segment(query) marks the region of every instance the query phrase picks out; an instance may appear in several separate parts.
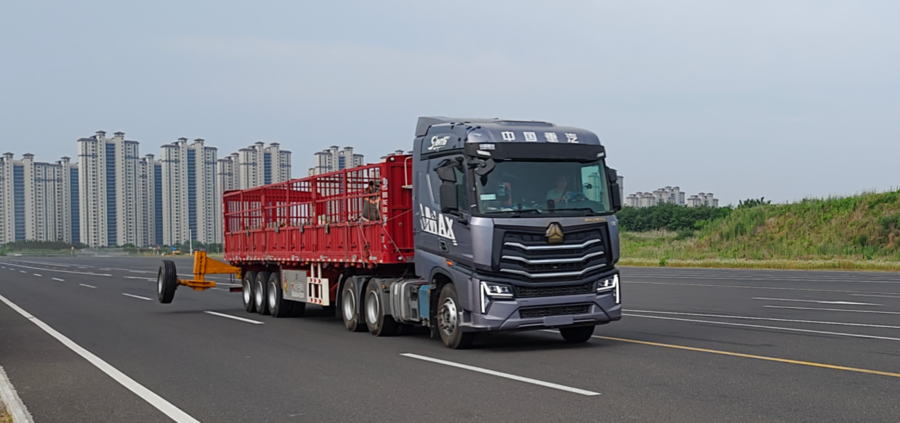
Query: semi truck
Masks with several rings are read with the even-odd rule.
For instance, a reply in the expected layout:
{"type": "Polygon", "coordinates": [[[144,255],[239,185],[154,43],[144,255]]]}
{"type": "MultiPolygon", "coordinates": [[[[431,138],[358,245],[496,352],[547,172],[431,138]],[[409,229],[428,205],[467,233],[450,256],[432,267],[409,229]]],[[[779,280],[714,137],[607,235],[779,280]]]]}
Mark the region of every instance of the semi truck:
{"type": "Polygon", "coordinates": [[[587,130],[537,121],[419,117],[411,153],[395,152],[376,163],[254,188],[226,192],[223,197],[225,263],[208,258],[202,250],[194,255],[194,279],[179,280],[173,261],[163,261],[157,277],[159,302],[170,304],[179,285],[201,291],[216,286],[205,275],[232,273],[238,278],[245,311],[278,317],[302,316],[310,303],[333,311],[349,331],[368,331],[377,336],[397,335],[415,326],[424,326],[448,348],[467,348],[481,332],[556,329],[568,343],[587,342],[597,326],[621,319],[621,280],[616,265],[619,258],[619,232],[615,214],[621,207],[621,195],[616,171],[606,166],[606,151],[597,135],[587,130]]]}

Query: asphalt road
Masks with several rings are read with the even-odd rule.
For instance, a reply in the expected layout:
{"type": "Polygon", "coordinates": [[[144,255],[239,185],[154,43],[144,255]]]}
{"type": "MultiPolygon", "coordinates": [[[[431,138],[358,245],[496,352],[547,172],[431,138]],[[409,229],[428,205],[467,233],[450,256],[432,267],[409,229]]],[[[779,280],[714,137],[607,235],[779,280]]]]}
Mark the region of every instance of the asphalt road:
{"type": "MultiPolygon", "coordinates": [[[[626,268],[622,273],[625,317],[619,322],[596,328],[594,339],[585,345],[567,345],[553,332],[528,332],[482,336],[473,350],[450,351],[424,333],[385,339],[346,331],[339,320],[322,312],[301,318],[279,319],[244,312],[239,295],[218,289],[199,293],[180,288],[172,305],[157,304],[154,279],[159,261],[148,258],[0,259],[0,296],[69,340],[69,347],[4,302],[0,302],[0,362],[37,422],[170,422],[152,396],[201,422],[497,421],[798,422],[846,421],[900,422],[900,274],[886,273],[626,268]],[[137,395],[108,374],[109,368],[145,389],[148,395],[137,395]],[[97,358],[89,361],[73,347],[97,358]]],[[[190,258],[176,260],[180,273],[190,272],[190,258]]]]}

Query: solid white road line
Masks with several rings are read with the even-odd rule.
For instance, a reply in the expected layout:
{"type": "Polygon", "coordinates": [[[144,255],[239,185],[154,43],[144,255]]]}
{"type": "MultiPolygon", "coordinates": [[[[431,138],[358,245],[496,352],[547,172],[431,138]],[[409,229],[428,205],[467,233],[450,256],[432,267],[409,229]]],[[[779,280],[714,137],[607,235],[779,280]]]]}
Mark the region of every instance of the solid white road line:
{"type": "Polygon", "coordinates": [[[900,326],[854,323],[838,322],[816,321],[791,319],[745,316],[707,314],[660,311],[638,310],[629,309],[629,312],[657,314],[689,316],[718,318],[770,321],[795,323],[816,324],[828,325],[847,326],[868,327],[875,328],[900,329],[900,326]]]}
{"type": "Polygon", "coordinates": [[[150,298],[140,296],[124,293],[122,295],[134,298],[148,301],[152,301],[152,299],[150,298]]]}
{"type": "Polygon", "coordinates": [[[882,295],[862,294],[850,294],[851,296],[866,297],[890,298],[900,299],[900,296],[894,295],[882,295]]]}
{"type": "Polygon", "coordinates": [[[200,423],[197,420],[118,370],[92,353],[85,349],[4,297],[0,294],[0,300],[24,317],[82,357],[126,388],[131,391],[176,422],[181,423],[200,423]]]}
{"type": "Polygon", "coordinates": [[[435,363],[481,373],[499,377],[518,381],[573,393],[588,396],[596,396],[601,394],[599,393],[566,386],[515,375],[467,365],[439,359],[408,353],[402,353],[401,356],[435,363]]]}
{"type": "Polygon", "coordinates": [[[204,313],[217,316],[236,320],[248,323],[255,324],[264,324],[264,322],[257,321],[239,317],[226,314],[209,311],[204,311],[204,313]]]}
{"type": "Polygon", "coordinates": [[[792,291],[813,292],[844,293],[848,294],[857,293],[884,294],[893,294],[895,293],[874,292],[854,290],[831,290],[823,289],[801,288],[774,287],[766,286],[731,285],[703,284],[681,283],[673,283],[651,282],[629,280],[630,284],[670,285],[673,286],[684,286],[708,288],[708,287],[719,288],[755,289],[792,291]]]}
{"type": "Polygon", "coordinates": [[[752,300],[778,301],[799,302],[815,303],[822,304],[845,305],[854,305],[877,306],[881,306],[881,304],[841,301],[814,300],[790,299],[777,298],[773,298],[753,297],[752,300]]]}
{"type": "Polygon", "coordinates": [[[826,308],[799,307],[787,306],[779,306],[765,305],[764,308],[785,309],[805,310],[816,311],[844,312],[868,313],[877,314],[885,314],[900,315],[900,312],[883,311],[865,310],[834,309],[826,308]]]}
{"type": "Polygon", "coordinates": [[[822,334],[860,338],[899,341],[900,338],[885,337],[865,335],[824,331],[768,326],[725,322],[689,319],[660,316],[643,315],[635,314],[623,313],[623,316],[677,321],[721,325],[729,326],[746,327],[765,329],[822,334]]]}
{"type": "Polygon", "coordinates": [[[89,288],[96,289],[96,287],[91,285],[83,284],[78,284],[81,286],[89,288]]]}
{"type": "Polygon", "coordinates": [[[58,278],[51,278],[52,280],[59,281],[63,282],[65,280],[58,278]]]}

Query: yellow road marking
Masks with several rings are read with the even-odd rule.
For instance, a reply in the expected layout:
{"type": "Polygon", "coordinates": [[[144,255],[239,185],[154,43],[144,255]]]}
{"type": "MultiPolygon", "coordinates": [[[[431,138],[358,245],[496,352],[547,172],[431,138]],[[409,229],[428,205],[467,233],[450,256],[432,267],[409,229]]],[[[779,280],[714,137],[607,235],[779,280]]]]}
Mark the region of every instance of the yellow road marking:
{"type": "Polygon", "coordinates": [[[738,357],[800,365],[838,370],[894,377],[900,378],[900,373],[895,373],[873,370],[818,363],[772,357],[754,355],[724,351],[660,343],[621,338],[593,335],[594,338],[630,343],[699,352],[738,357]]]}

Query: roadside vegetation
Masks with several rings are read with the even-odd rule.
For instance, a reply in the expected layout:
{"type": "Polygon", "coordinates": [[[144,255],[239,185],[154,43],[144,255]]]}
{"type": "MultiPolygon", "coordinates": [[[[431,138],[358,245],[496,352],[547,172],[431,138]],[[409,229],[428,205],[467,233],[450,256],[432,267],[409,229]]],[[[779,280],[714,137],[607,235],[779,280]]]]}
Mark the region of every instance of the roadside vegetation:
{"type": "Polygon", "coordinates": [[[625,208],[619,215],[623,232],[621,240],[623,265],[729,267],[804,269],[849,269],[900,270],[900,190],[882,193],[868,193],[844,198],[808,199],[790,204],[771,204],[763,199],[742,201],[736,208],[689,208],[668,204],[642,209],[625,208]]]}
{"type": "Polygon", "coordinates": [[[7,409],[5,404],[1,401],[0,402],[0,423],[11,423],[13,422],[12,417],[9,413],[7,409]]]}

